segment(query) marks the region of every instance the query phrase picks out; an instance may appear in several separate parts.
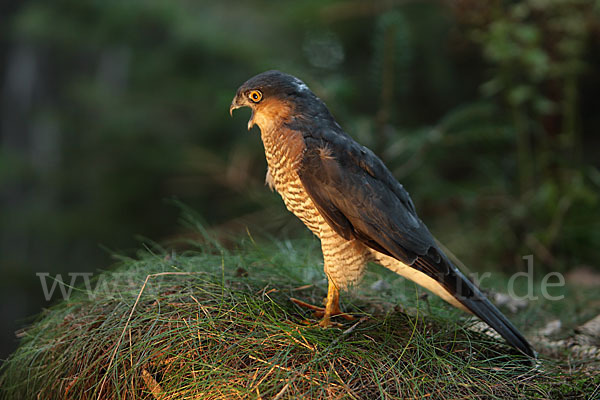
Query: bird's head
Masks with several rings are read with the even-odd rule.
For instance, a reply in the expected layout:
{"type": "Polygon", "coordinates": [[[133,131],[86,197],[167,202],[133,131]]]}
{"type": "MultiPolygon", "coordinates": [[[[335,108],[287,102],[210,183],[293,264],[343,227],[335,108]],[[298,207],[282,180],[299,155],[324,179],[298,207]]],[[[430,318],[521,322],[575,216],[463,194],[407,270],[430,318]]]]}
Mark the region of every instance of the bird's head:
{"type": "Polygon", "coordinates": [[[249,107],[253,111],[248,124],[248,130],[256,124],[260,127],[261,131],[267,131],[274,125],[289,119],[293,115],[304,115],[310,112],[310,108],[320,108],[324,105],[301,80],[291,75],[274,70],[264,72],[249,79],[239,87],[230,107],[230,115],[236,108],[249,107]]]}

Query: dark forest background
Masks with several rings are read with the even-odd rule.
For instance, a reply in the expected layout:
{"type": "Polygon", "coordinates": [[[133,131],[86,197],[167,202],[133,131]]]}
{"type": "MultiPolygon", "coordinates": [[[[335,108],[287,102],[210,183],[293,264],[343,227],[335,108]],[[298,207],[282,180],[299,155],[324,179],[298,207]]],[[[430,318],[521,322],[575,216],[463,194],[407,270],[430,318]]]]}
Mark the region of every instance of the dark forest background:
{"type": "Polygon", "coordinates": [[[434,234],[474,271],[499,270],[509,273],[526,268],[522,256],[533,254],[536,271],[566,272],[581,265],[597,269],[600,244],[600,99],[600,1],[569,0],[481,1],[225,1],[221,2],[56,0],[52,2],[31,1],[5,2],[0,6],[0,299],[2,325],[0,357],[5,358],[16,345],[15,332],[47,303],[36,273],[64,274],[110,268],[112,253],[133,254],[146,239],[168,244],[195,234],[182,222],[181,202],[198,214],[206,228],[224,240],[251,233],[256,237],[306,237],[310,234],[284,207],[279,197],[264,187],[265,162],[257,128],[246,133],[247,110],[229,117],[228,108],[238,86],[251,76],[268,69],[278,69],[299,76],[323,99],[348,133],[380,155],[411,194],[420,213],[434,234]]]}

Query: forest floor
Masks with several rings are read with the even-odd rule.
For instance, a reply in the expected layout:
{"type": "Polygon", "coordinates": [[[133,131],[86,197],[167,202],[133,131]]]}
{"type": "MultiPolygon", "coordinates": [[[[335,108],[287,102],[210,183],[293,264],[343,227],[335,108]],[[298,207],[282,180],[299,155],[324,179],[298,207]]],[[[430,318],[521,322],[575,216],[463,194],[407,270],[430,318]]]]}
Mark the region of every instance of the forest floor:
{"type": "Polygon", "coordinates": [[[258,245],[250,237],[228,250],[213,242],[207,242],[193,250],[176,254],[160,248],[148,250],[134,259],[122,257],[114,268],[99,274],[89,286],[75,288],[69,298],[44,311],[30,327],[20,332],[21,347],[0,367],[0,398],[91,399],[242,399],[346,398],[350,399],[465,398],[505,399],[509,398],[574,399],[600,397],[600,295],[594,273],[582,269],[567,276],[566,285],[552,288],[552,300],[543,297],[539,282],[532,283],[535,300],[515,301],[501,292],[508,278],[496,274],[488,293],[540,353],[536,363],[516,353],[481,323],[383,268],[371,265],[362,284],[342,296],[343,308],[356,317],[354,321],[339,320],[339,327],[321,330],[311,312],[296,305],[290,297],[320,305],[327,289],[320,259],[320,248],[315,240],[275,241],[258,245]]]}

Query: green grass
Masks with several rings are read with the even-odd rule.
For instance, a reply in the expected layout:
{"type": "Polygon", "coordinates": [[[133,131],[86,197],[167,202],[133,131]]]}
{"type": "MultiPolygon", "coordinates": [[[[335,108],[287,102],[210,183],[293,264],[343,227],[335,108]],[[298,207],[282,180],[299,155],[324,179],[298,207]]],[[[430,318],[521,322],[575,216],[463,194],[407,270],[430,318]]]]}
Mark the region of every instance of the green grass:
{"type": "MultiPolygon", "coordinates": [[[[370,399],[443,398],[541,398],[585,398],[600,384],[600,378],[587,370],[567,365],[568,354],[561,360],[544,358],[543,349],[539,366],[531,366],[501,342],[469,328],[474,322],[436,298],[422,299],[423,292],[382,268],[372,267],[360,287],[341,297],[347,311],[355,313],[357,320],[342,323],[341,328],[320,329],[308,311],[296,307],[288,298],[293,297],[318,304],[327,293],[316,240],[280,241],[258,245],[247,239],[228,251],[213,242],[176,256],[160,249],[145,252],[136,259],[122,258],[117,267],[98,276],[99,287],[92,295],[79,288],[75,295],[45,311],[22,335],[20,348],[1,366],[0,397],[8,399],[183,399],[187,398],[220,399],[255,398],[269,399],[326,398],[370,399]],[[370,284],[382,278],[391,284],[383,289],[373,290],[370,284]]],[[[520,326],[538,310],[548,318],[552,313],[545,305],[530,305],[521,318],[511,318],[520,326]]]]}

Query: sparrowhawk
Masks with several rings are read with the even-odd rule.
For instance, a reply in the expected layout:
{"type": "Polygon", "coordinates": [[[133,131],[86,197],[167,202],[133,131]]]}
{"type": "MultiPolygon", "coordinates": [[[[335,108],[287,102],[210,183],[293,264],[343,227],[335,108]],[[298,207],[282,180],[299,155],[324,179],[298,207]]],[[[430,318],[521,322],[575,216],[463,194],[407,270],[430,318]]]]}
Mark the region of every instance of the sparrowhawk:
{"type": "Polygon", "coordinates": [[[277,71],[267,71],[251,78],[240,86],[230,108],[230,112],[241,107],[249,107],[253,111],[247,127],[259,126],[268,166],[266,182],[280,194],[287,208],[299,218],[321,241],[325,272],[329,281],[326,305],[320,325],[324,327],[331,325],[331,317],[341,313],[339,305],[339,291],[358,281],[361,277],[368,262],[376,262],[430,290],[449,303],[465,311],[473,313],[493,328],[513,346],[528,355],[533,356],[535,352],[527,341],[515,327],[448,258],[436,243],[428,229],[418,216],[409,194],[374,153],[351,138],[335,120],[324,103],[299,78],[277,71]]]}

